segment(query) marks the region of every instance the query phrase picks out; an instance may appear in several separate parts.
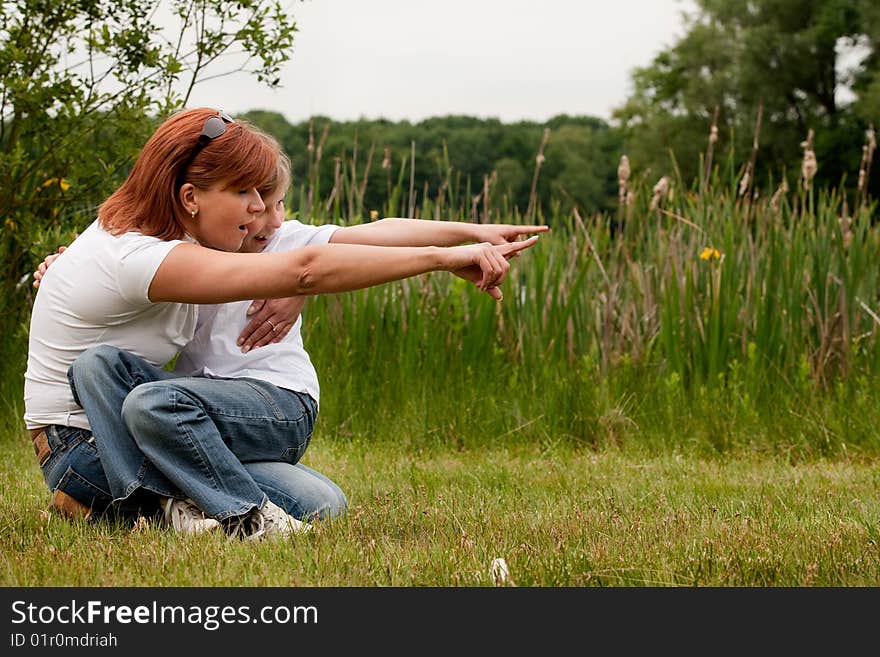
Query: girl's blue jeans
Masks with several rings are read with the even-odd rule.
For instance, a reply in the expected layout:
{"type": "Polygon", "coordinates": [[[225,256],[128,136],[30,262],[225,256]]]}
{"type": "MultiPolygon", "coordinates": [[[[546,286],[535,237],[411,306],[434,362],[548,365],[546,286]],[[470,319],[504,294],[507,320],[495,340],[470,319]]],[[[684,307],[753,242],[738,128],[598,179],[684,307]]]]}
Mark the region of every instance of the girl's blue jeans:
{"type": "Polygon", "coordinates": [[[269,498],[297,519],[330,518],[346,511],[346,499],[340,488],[327,477],[299,463],[310,441],[318,406],[309,395],[286,390],[260,380],[247,378],[228,379],[178,376],[117,348],[102,345],[85,351],[73,363],[67,373],[74,396],[89,418],[91,431],[53,424],[46,431],[52,453],[41,468],[50,490],[60,489],[75,499],[100,511],[116,502],[123,508],[136,491],[145,490],[167,497],[189,497],[208,515],[220,520],[245,514],[269,498]]]}

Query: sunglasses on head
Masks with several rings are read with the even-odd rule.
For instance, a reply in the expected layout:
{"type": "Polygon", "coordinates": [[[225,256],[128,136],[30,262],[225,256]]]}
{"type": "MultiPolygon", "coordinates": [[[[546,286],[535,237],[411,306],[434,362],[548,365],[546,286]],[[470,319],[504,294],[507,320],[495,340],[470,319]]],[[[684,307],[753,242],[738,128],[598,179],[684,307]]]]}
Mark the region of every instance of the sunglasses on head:
{"type": "Polygon", "coordinates": [[[180,170],[180,178],[178,188],[183,184],[183,177],[187,169],[201,150],[214,139],[224,134],[227,129],[227,124],[235,122],[232,118],[221,110],[217,115],[209,117],[205,122],[197,140],[196,144],[191,153],[180,170]]]}

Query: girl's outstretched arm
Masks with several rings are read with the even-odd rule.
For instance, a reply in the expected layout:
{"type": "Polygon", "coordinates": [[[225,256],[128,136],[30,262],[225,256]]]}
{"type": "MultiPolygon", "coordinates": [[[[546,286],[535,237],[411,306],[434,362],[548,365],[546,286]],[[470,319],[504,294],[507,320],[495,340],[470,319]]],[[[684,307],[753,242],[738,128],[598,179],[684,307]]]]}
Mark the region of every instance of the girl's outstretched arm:
{"type": "Polygon", "coordinates": [[[468,243],[486,242],[497,245],[520,240],[525,236],[545,232],[550,229],[546,225],[482,224],[463,222],[426,220],[402,218],[387,218],[375,222],[343,227],[335,231],[330,239],[330,243],[340,243],[385,246],[451,246],[468,243]]]}

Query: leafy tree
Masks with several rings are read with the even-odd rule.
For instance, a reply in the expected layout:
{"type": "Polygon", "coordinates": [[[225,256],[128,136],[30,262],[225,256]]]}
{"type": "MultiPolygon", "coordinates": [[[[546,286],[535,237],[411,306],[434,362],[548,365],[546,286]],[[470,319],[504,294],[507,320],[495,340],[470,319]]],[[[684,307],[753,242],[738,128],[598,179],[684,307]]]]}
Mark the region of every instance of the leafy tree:
{"type": "Polygon", "coordinates": [[[617,190],[616,177],[616,160],[620,155],[620,143],[617,137],[611,133],[605,123],[598,122],[590,124],[558,123],[558,129],[552,130],[546,151],[546,159],[539,188],[543,191],[543,198],[567,199],[567,206],[576,205],[582,215],[589,214],[613,208],[616,201],[617,190]]]}
{"type": "Polygon", "coordinates": [[[94,218],[97,205],[121,182],[137,153],[159,119],[185,105],[195,84],[204,79],[239,71],[247,72],[270,86],[279,84],[279,68],[289,59],[296,26],[279,1],[251,0],[224,1],[216,0],[3,0],[0,4],[0,213],[3,223],[0,244],[0,291],[7,317],[28,309],[30,285],[23,279],[46,252],[67,241],[94,218]]]}
{"type": "Polygon", "coordinates": [[[819,168],[817,181],[838,186],[846,173],[852,178],[858,169],[865,132],[870,122],[878,123],[880,106],[878,44],[880,23],[875,0],[698,0],[698,11],[687,18],[688,32],[678,43],[658,55],[650,66],[634,71],[634,94],[615,114],[626,136],[628,153],[635,167],[654,168],[657,174],[673,172],[669,153],[673,151],[685,183],[695,179],[700,173],[700,154],[706,152],[709,133],[717,107],[719,139],[714,150],[733,149],[735,162],[744,163],[749,159],[756,125],[761,116],[756,180],[766,180],[768,175],[778,178],[788,169],[792,178],[800,171],[801,143],[813,129],[819,168]],[[845,52],[856,43],[871,53],[848,75],[840,66],[845,52]],[[840,91],[850,87],[857,95],[855,102],[841,103],[840,91]]]}

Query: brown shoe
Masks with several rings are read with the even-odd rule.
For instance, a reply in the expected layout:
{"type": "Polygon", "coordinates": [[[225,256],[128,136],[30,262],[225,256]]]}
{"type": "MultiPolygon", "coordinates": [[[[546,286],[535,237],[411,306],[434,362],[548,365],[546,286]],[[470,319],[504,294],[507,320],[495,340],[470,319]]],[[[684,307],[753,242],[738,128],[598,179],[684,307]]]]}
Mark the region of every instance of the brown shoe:
{"type": "Polygon", "coordinates": [[[71,519],[81,519],[86,520],[90,518],[92,513],[92,508],[84,504],[62,491],[57,489],[53,492],[49,506],[50,510],[54,510],[71,519]]]}

